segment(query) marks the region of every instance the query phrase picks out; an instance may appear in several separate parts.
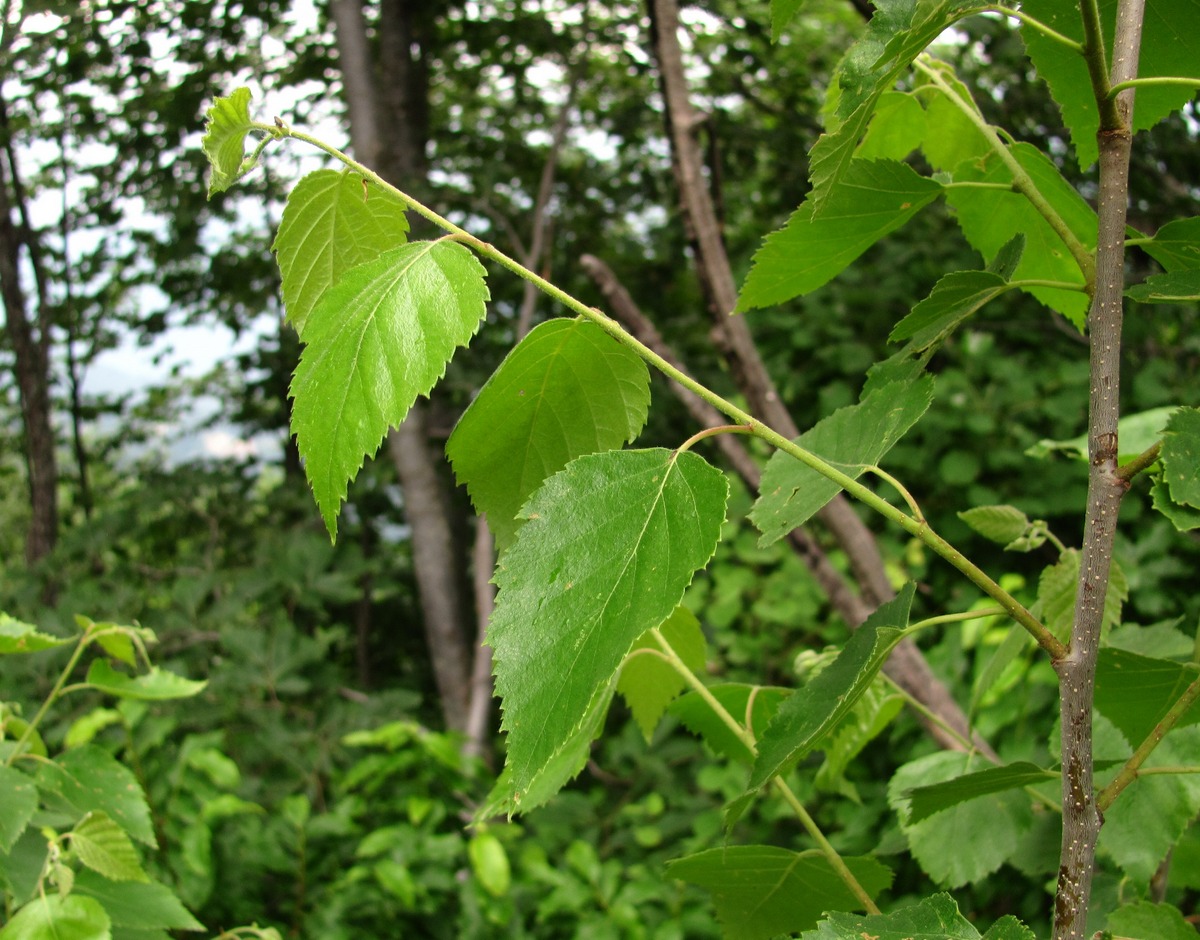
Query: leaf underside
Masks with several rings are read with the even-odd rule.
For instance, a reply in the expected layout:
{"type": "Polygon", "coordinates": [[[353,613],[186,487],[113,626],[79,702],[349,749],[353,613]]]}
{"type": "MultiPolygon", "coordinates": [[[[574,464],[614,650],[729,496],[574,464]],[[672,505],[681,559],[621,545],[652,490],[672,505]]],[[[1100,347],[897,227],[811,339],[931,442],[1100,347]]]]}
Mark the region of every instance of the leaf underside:
{"type": "Polygon", "coordinates": [[[206,132],[201,141],[202,150],[209,159],[211,171],[208,198],[227,189],[240,175],[244,158],[245,138],[253,126],[248,108],[252,93],[248,88],[239,87],[227,97],[217,98],[206,113],[206,132]]]}

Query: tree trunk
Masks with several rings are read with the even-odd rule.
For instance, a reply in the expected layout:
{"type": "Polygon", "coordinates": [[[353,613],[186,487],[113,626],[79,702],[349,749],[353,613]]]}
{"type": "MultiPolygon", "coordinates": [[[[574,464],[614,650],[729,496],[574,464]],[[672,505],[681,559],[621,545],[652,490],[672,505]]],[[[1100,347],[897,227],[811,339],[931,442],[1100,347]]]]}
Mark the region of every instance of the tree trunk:
{"type": "MultiPolygon", "coordinates": [[[[330,8],[334,19],[354,149],[359,158],[405,190],[417,190],[425,174],[425,144],[427,136],[427,69],[421,55],[421,24],[432,16],[429,5],[406,0],[384,0],[380,8],[378,61],[372,62],[360,0],[334,0],[330,8]]],[[[417,401],[402,426],[388,434],[387,445],[403,489],[419,597],[445,727],[461,731],[467,727],[471,669],[472,630],[460,590],[461,552],[456,550],[451,523],[451,511],[425,431],[425,403],[417,401]]]]}

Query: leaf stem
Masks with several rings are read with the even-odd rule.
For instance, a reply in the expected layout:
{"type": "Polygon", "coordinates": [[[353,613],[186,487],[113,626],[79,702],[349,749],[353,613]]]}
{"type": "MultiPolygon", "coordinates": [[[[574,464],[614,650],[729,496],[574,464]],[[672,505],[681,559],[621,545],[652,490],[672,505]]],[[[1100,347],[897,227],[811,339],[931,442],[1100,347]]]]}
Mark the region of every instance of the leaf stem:
{"type": "Polygon", "coordinates": [[[985,9],[981,12],[996,13],[1019,20],[1023,24],[1041,33],[1048,38],[1077,53],[1083,54],[1083,45],[1077,41],[1056,31],[1046,24],[1024,12],[1018,9],[997,5],[985,9]]]}
{"type": "MultiPolygon", "coordinates": [[[[879,914],[880,910],[837,852],[787,783],[777,775],[772,782],[781,797],[793,810],[803,827],[813,839],[832,868],[870,914],[879,914]]],[[[667,660],[684,681],[702,698],[713,712],[735,735],[753,755],[757,756],[757,743],[751,730],[738,722],[677,654],[657,627],[649,632],[667,660]]]]}
{"type": "Polygon", "coordinates": [[[1117,469],[1115,473],[1116,477],[1127,482],[1132,480],[1136,476],[1150,467],[1158,460],[1163,442],[1158,441],[1142,453],[1117,469]]]}
{"type": "Polygon", "coordinates": [[[10,766],[22,753],[51,706],[64,694],[64,686],[92,639],[92,634],[86,630],[80,637],[75,649],[50,692],[43,701],[37,712],[29,722],[6,759],[4,766],[10,766]]]}
{"type": "Polygon", "coordinates": [[[909,491],[894,477],[875,464],[865,468],[888,483],[897,490],[912,512],[912,518],[921,523],[925,523],[925,518],[919,505],[909,491]]]}
{"type": "Polygon", "coordinates": [[[1055,659],[1066,653],[1064,645],[1019,602],[924,522],[913,519],[859,482],[777,432],[691,377],[628,332],[617,322],[594,307],[590,307],[497,249],[425,206],[349,156],[317,138],[291,128],[255,123],[254,128],[273,134],[288,136],[316,147],[401,199],[417,214],[446,231],[452,233],[483,256],[533,284],[571,311],[592,321],[619,342],[627,346],[669,379],[691,392],[738,424],[750,428],[753,435],[799,460],[804,464],[837,484],[852,496],[918,538],[997,602],[1055,659]]]}
{"type": "Polygon", "coordinates": [[[1178,722],[1200,695],[1200,676],[1188,686],[1188,687],[1134,752],[1113,780],[1098,793],[1096,799],[1097,809],[1102,813],[1108,809],[1117,797],[1138,775],[1142,765],[1166,735],[1178,722]]]}
{"type": "Polygon", "coordinates": [[[933,626],[947,623],[964,622],[998,616],[1004,616],[1008,613],[1004,608],[997,606],[941,615],[925,619],[911,624],[906,628],[906,632],[910,633],[933,626]]]}
{"type": "Polygon", "coordinates": [[[956,91],[937,71],[924,63],[921,57],[914,62],[914,67],[924,75],[961,111],[979,131],[1013,176],[1012,188],[1021,193],[1047,222],[1055,233],[1065,244],[1084,276],[1086,293],[1090,296],[1094,292],[1095,276],[1095,261],[1092,254],[1038,189],[1032,178],[1000,138],[996,131],[970,102],[963,100],[956,91]]]}
{"type": "Polygon", "coordinates": [[[720,434],[727,433],[753,434],[754,430],[750,424],[739,424],[737,425],[724,425],[708,428],[696,433],[685,441],[676,449],[677,454],[690,450],[693,445],[706,438],[720,434]]]}
{"type": "Polygon", "coordinates": [[[1179,86],[1191,88],[1200,88],[1200,79],[1195,78],[1162,76],[1158,77],[1135,78],[1110,86],[1108,94],[1109,98],[1113,98],[1124,90],[1146,87],[1179,86]]]}

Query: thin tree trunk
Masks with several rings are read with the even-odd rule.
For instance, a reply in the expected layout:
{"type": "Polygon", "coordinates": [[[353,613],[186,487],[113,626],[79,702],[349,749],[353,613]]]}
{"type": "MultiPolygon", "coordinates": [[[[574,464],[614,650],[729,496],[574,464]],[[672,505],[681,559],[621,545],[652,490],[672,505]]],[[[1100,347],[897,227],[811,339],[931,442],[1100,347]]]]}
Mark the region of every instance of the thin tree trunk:
{"type": "MultiPolygon", "coordinates": [[[[1115,85],[1137,76],[1145,0],[1122,0],[1118,6],[1111,78],[1102,74],[1095,55],[1090,62],[1101,118],[1098,136],[1099,156],[1098,226],[1095,293],[1088,318],[1090,348],[1089,455],[1089,484],[1080,569],[1069,654],[1055,665],[1060,680],[1063,834],[1053,933],[1055,940],[1081,940],[1085,935],[1097,841],[1102,822],[1094,794],[1092,731],[1095,673],[1119,507],[1129,483],[1118,475],[1118,428],[1124,280],[1124,252],[1134,91],[1126,90],[1106,107],[1107,83],[1115,85]]],[[[1092,50],[1104,50],[1098,22],[1085,15],[1085,28],[1092,50]]]]}
{"type": "MultiPolygon", "coordinates": [[[[360,0],[336,0],[331,4],[355,152],[385,177],[412,191],[426,173],[424,149],[427,131],[427,76],[414,23],[429,13],[411,0],[385,0],[379,11],[379,62],[372,62],[360,0]]],[[[426,405],[418,400],[401,427],[390,432],[386,441],[403,489],[424,628],[446,728],[462,731],[467,726],[473,634],[459,588],[462,556],[455,546],[451,524],[451,511],[425,431],[426,405]]]]}
{"type": "MultiPolygon", "coordinates": [[[[731,315],[736,305],[736,288],[713,203],[704,179],[702,154],[693,133],[700,120],[690,102],[678,32],[678,5],[676,0],[649,0],[652,37],[666,106],[665,111],[684,219],[695,248],[697,272],[717,328],[717,340],[738,384],[754,414],[789,439],[799,436],[799,431],[781,399],[763,363],[744,318],[731,315]]],[[[839,494],[818,515],[847,555],[864,600],[872,608],[894,596],[876,540],[845,497],[839,494]]],[[[969,736],[967,718],[943,684],[933,676],[918,649],[913,645],[893,656],[893,677],[904,689],[962,735],[969,736]]],[[[935,736],[948,746],[955,739],[938,729],[935,736]]]]}
{"type": "Polygon", "coordinates": [[[45,323],[37,324],[30,316],[26,294],[20,281],[20,249],[24,239],[13,220],[13,210],[21,208],[21,190],[9,134],[6,104],[0,99],[0,130],[3,134],[2,149],[5,160],[0,158],[0,289],[6,313],[6,327],[14,352],[16,377],[23,422],[31,514],[25,549],[26,562],[33,564],[47,556],[55,545],[58,525],[57,483],[58,476],[50,397],[49,335],[45,323]]]}

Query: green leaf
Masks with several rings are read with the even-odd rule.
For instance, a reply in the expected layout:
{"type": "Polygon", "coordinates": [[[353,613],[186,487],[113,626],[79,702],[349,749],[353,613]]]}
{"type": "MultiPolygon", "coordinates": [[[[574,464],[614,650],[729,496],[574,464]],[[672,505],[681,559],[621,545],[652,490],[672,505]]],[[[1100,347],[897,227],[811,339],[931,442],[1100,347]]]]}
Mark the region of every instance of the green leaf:
{"type": "Polygon", "coordinates": [[[977,882],[998,869],[1018,849],[1021,837],[1033,824],[1029,797],[1020,791],[994,793],[954,805],[918,822],[911,818],[909,794],[920,788],[958,778],[971,769],[972,757],[957,752],[939,752],[905,764],[893,776],[888,788],[888,801],[897,814],[913,855],[930,877],[940,884],[951,887],[977,882]]]}
{"type": "Polygon", "coordinates": [[[1163,433],[1161,459],[1163,470],[1162,479],[1168,486],[1171,499],[1176,503],[1200,509],[1200,408],[1181,408],[1172,415],[1163,433]]]}
{"type": "Polygon", "coordinates": [[[1179,909],[1169,904],[1139,900],[1125,905],[1108,915],[1106,927],[1112,934],[1132,940],[1196,940],[1197,934],[1196,928],[1187,921],[1179,909]]]}
{"type": "Polygon", "coordinates": [[[1028,762],[1016,762],[957,777],[942,783],[917,788],[908,793],[909,801],[909,823],[918,823],[935,814],[958,804],[992,794],[1058,779],[1059,775],[1028,762]]]}
{"type": "Polygon", "coordinates": [[[1155,481],[1151,489],[1152,503],[1155,509],[1168,518],[1179,531],[1188,531],[1200,528],[1200,510],[1175,503],[1165,482],[1160,479],[1155,481]]]}
{"type": "Polygon", "coordinates": [[[71,725],[64,739],[64,746],[69,749],[87,744],[94,740],[97,735],[106,728],[122,722],[122,716],[116,709],[102,708],[94,708],[78,718],[71,725]]]}
{"type": "MultiPolygon", "coordinates": [[[[889,914],[862,916],[843,913],[831,913],[815,930],[804,933],[801,940],[877,940],[980,940],[980,932],[959,912],[956,902],[948,895],[942,894],[928,898],[889,914]]],[[[1035,933],[1011,916],[1005,916],[994,923],[982,940],[1035,940],[1035,933]]]]}
{"type": "MultiPolygon", "coordinates": [[[[690,731],[700,737],[719,755],[749,765],[755,757],[747,746],[720,719],[705,700],[697,692],[690,692],[672,703],[669,710],[690,731]]],[[[781,701],[792,693],[791,689],[736,683],[722,683],[709,687],[709,691],[729,714],[745,726],[749,709],[752,728],[756,738],[763,733],[781,701]]]]}
{"type": "MultiPolygon", "coordinates": [[[[1141,454],[1159,440],[1172,415],[1178,410],[1177,406],[1167,406],[1125,416],[1118,421],[1119,463],[1124,463],[1141,454]]],[[[1070,440],[1055,440],[1043,439],[1025,452],[1030,456],[1043,458],[1056,451],[1078,459],[1086,459],[1088,448],[1086,432],[1070,440]]]]}
{"type": "Polygon", "coordinates": [[[837,184],[849,168],[852,157],[873,113],[876,102],[884,92],[890,91],[920,53],[947,28],[959,19],[987,8],[984,4],[947,0],[880,0],[863,36],[847,51],[834,75],[836,111],[828,133],[822,135],[810,153],[810,178],[813,185],[812,201],[816,218],[823,212],[837,184]]]}
{"type": "Polygon", "coordinates": [[[799,10],[803,4],[805,0],[771,0],[770,10],[771,18],[771,39],[773,43],[778,42],[787,26],[799,10]]]}
{"type": "MultiPolygon", "coordinates": [[[[909,383],[893,383],[875,390],[859,403],[838,410],[797,439],[797,443],[855,479],[869,466],[878,464],[891,448],[926,411],[932,399],[933,378],[925,376],[909,383]]],[[[749,515],[762,534],[760,545],[771,544],[808,520],[840,491],[840,486],[781,451],[773,455],[765,468],[760,487],[760,496],[749,515]]]]}
{"type": "Polygon", "coordinates": [[[143,870],[131,840],[122,828],[112,819],[100,810],[87,814],[71,831],[71,844],[81,862],[92,870],[111,880],[148,882],[148,877],[143,870]]]}
{"type": "Polygon", "coordinates": [[[846,776],[846,772],[854,758],[891,723],[904,707],[906,699],[877,678],[866,690],[847,716],[826,740],[822,747],[824,759],[814,778],[814,784],[819,790],[841,794],[856,802],[861,802],[857,787],[846,776]]]}
{"type": "Polygon", "coordinates": [[[0,611],[0,655],[36,652],[72,643],[73,640],[60,638],[39,632],[34,625],[16,619],[5,613],[0,611]]]}
{"type": "Polygon", "coordinates": [[[303,339],[308,316],[327,290],[352,268],[375,259],[384,251],[404,242],[409,227],[405,204],[391,192],[381,188],[348,170],[321,169],[306,175],[289,194],[273,246],[281,272],[282,289],[287,317],[303,339]]]}
{"type": "Polygon", "coordinates": [[[1024,512],[1012,506],[1004,505],[996,505],[972,508],[957,514],[969,527],[991,541],[1007,545],[1023,536],[1030,526],[1030,521],[1024,512]]]}
{"type": "Polygon", "coordinates": [[[926,135],[926,113],[918,98],[910,92],[888,91],[879,98],[864,137],[854,155],[856,160],[884,159],[902,161],[920,146],[926,135]]]}
{"type": "Polygon", "coordinates": [[[157,667],[151,667],[148,672],[134,676],[118,673],[106,660],[98,659],[91,662],[86,679],[86,685],[108,694],[128,699],[149,700],[167,700],[191,697],[200,693],[208,684],[203,680],[190,680],[157,667]]]}
{"type": "Polygon", "coordinates": [[[725,516],[728,483],[724,475],[695,454],[656,449],[583,456],[549,479],[521,511],[526,521],[513,545],[501,557],[495,578],[500,590],[487,639],[495,652],[495,670],[508,736],[508,759],[516,801],[582,722],[596,696],[608,687],[634,641],[673,612],[695,571],[705,565],[714,552],[725,516]]]}
{"type": "MultiPolygon", "coordinates": [[[[672,666],[655,654],[632,655],[639,650],[660,650],[659,644],[648,632],[635,642],[621,669],[617,690],[625,699],[648,744],[662,715],[670,704],[686,686],[686,682],[672,666]]],[[[690,611],[680,606],[657,628],[674,651],[695,674],[703,675],[706,661],[706,642],[698,620],[690,611]]]]}
{"type": "Polygon", "coordinates": [[[305,347],[289,391],[294,400],[292,424],[309,481],[331,537],[336,537],[337,516],[349,485],[366,457],[377,450],[389,426],[399,425],[418,396],[427,394],[439,380],[456,348],[467,344],[482,322],[488,297],[482,266],[468,248],[444,240],[409,244],[384,252],[375,260],[350,269],[328,290],[309,314],[305,326],[305,347]]]}
{"type": "MultiPolygon", "coordinates": [[[[1128,741],[1136,746],[1142,742],[1192,682],[1200,678],[1200,666],[1147,656],[1121,649],[1105,648],[1099,651],[1096,677],[1095,708],[1118,728],[1128,741]]],[[[1200,722],[1200,706],[1194,704],[1179,721],[1177,728],[1200,722]]]]}
{"type": "Polygon", "coordinates": [[[27,827],[7,853],[0,852],[0,883],[5,886],[14,906],[19,906],[33,897],[38,891],[43,873],[46,869],[49,848],[46,836],[35,827],[27,827]]]}
{"type": "Polygon", "coordinates": [[[89,745],[63,753],[52,763],[43,764],[39,769],[39,785],[58,794],[83,814],[90,812],[103,812],[134,838],[150,846],[156,844],[149,808],[137,778],[131,771],[99,747],[89,745]]]}
{"type": "Polygon", "coordinates": [[[758,742],[758,755],[751,772],[747,791],[759,789],[772,778],[789,770],[830,732],[865,692],[904,633],[915,591],[915,583],[909,582],[894,599],[880,606],[851,637],[833,662],[781,704],[772,721],[758,742]]]}
{"type": "Polygon", "coordinates": [[[251,168],[243,166],[245,139],[253,125],[249,112],[250,90],[245,87],[239,87],[228,97],[217,98],[206,112],[206,131],[201,142],[202,149],[210,161],[211,173],[208,194],[209,198],[228,189],[242,173],[251,168]]]}
{"type": "MultiPolygon", "coordinates": [[[[1086,169],[1096,161],[1099,121],[1093,91],[1082,56],[1066,52],[1059,43],[1026,26],[1021,31],[1038,74],[1045,79],[1069,129],[1080,167],[1086,169]]],[[[1200,77],[1200,38],[1190,26],[1200,18],[1200,4],[1194,0],[1146,0],[1137,77],[1200,77]]],[[[1162,86],[1138,88],[1133,117],[1133,131],[1146,130],[1194,98],[1195,88],[1162,86]]],[[[1078,4],[1068,0],[1034,0],[1021,4],[1025,12],[1072,39],[1083,41],[1083,30],[1078,4]]],[[[1116,0],[1099,0],[1103,34],[1109,39],[1105,58],[1111,62],[1111,38],[1114,32],[1116,0]]]]}
{"type": "Polygon", "coordinates": [[[849,164],[843,177],[832,189],[819,216],[814,218],[814,203],[809,199],[793,214],[784,228],[768,236],[754,258],[754,264],[742,289],[736,309],[742,311],[776,304],[817,289],[841,272],[879,239],[899,228],[943,192],[940,184],[917,174],[908,164],[887,160],[854,160],[849,164]]]}
{"type": "Polygon", "coordinates": [[[1140,247],[1160,264],[1168,272],[1200,269],[1200,216],[1183,219],[1174,220],[1162,226],[1151,239],[1142,243],[1140,247]]]}
{"type": "MultiPolygon", "coordinates": [[[[733,845],[705,851],[666,863],[667,875],[704,888],[712,897],[726,937],[735,940],[761,940],[806,929],[816,924],[822,913],[832,907],[859,909],[861,904],[819,851],[795,852],[768,845],[733,845]]],[[[871,857],[843,859],[863,888],[873,897],[890,886],[892,871],[871,857]]]]}
{"type": "MultiPolygon", "coordinates": [[[[1082,328],[1089,302],[1082,290],[1086,280],[1066,245],[1026,197],[1014,191],[956,186],[946,190],[946,201],[955,211],[955,218],[968,241],[989,263],[1014,236],[1024,234],[1027,246],[1011,280],[1042,279],[1078,284],[1081,290],[1029,287],[1027,291],[1045,305],[1063,314],[1082,328]]],[[[1019,141],[1008,149],[1077,239],[1089,252],[1096,247],[1096,214],[1064,178],[1051,160],[1031,145],[1019,141]]],[[[1012,175],[996,153],[990,151],[985,157],[960,164],[954,171],[954,182],[1011,183],[1012,175]]]]}
{"type": "Polygon", "coordinates": [[[1126,291],[1126,295],[1136,301],[1144,303],[1188,303],[1200,300],[1200,270],[1189,270],[1180,272],[1152,275],[1143,282],[1132,286],[1126,291]]]}
{"type": "MultiPolygon", "coordinates": [[[[1098,846],[1100,850],[1109,853],[1129,877],[1141,883],[1148,882],[1168,852],[1200,810],[1200,777],[1193,773],[1178,774],[1143,774],[1138,776],[1106,811],[1098,846]]],[[[1143,766],[1143,770],[1158,767],[1193,767],[1200,763],[1200,727],[1193,726],[1181,729],[1176,728],[1162,740],[1143,766]]]]}
{"type": "Polygon", "coordinates": [[[462,416],[445,447],[458,480],[466,485],[477,511],[486,513],[500,549],[506,548],[518,530],[517,512],[542,482],[576,457],[617,448],[636,437],[646,421],[650,397],[648,371],[642,359],[590,321],[581,318],[551,320],[537,326],[511,351],[462,416]]]}
{"type": "Polygon", "coordinates": [[[113,881],[85,869],[79,872],[74,885],[75,893],[97,899],[103,906],[114,926],[136,930],[169,930],[202,931],[204,927],[166,886],[157,882],[113,881]]]}
{"type": "MultiPolygon", "coordinates": [[[[1080,567],[1080,552],[1074,548],[1062,553],[1057,563],[1043,570],[1039,579],[1038,596],[1038,605],[1042,622],[1064,643],[1070,635],[1073,623],[1080,567]]],[[[1106,629],[1120,622],[1121,611],[1124,602],[1128,597],[1128,582],[1120,565],[1114,560],[1111,564],[1101,629],[1106,629]]]]}
{"type": "Polygon", "coordinates": [[[493,832],[481,831],[472,836],[468,844],[468,857],[476,877],[485,890],[494,897],[502,897],[508,893],[511,885],[511,868],[505,848],[493,832]]]}
{"type": "Polygon", "coordinates": [[[10,767],[0,765],[0,807],[4,808],[0,815],[0,850],[8,854],[38,808],[38,798],[37,789],[32,779],[23,773],[10,767]]]}
{"type": "Polygon", "coordinates": [[[101,904],[95,899],[74,894],[63,896],[52,894],[35,898],[19,910],[0,932],[0,940],[111,940],[111,921],[101,904]]]}
{"type": "Polygon", "coordinates": [[[959,324],[989,302],[1009,290],[1011,286],[1002,277],[987,271],[961,271],[945,275],[938,281],[929,297],[921,301],[895,327],[889,337],[892,342],[911,340],[916,351],[941,344],[959,324]]]}
{"type": "Polygon", "coordinates": [[[925,64],[935,72],[939,78],[953,90],[958,101],[953,100],[924,72],[913,75],[917,98],[925,103],[925,115],[926,133],[920,149],[934,170],[950,172],[967,160],[980,160],[991,151],[991,144],[972,120],[959,106],[958,102],[968,103],[977,117],[981,116],[970,90],[959,78],[950,64],[934,59],[927,59],[925,64]]]}

